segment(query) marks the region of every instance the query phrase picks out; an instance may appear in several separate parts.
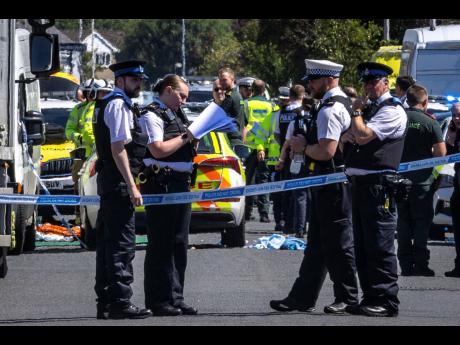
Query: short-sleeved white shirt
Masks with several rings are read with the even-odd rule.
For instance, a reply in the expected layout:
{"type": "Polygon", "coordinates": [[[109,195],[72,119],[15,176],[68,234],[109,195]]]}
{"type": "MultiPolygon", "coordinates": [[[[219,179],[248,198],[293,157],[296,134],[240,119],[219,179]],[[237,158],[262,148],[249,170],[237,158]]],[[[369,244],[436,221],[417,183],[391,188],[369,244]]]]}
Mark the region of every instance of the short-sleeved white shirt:
{"type": "MultiPolygon", "coordinates": [[[[134,127],[133,118],[133,113],[128,107],[124,100],[120,98],[116,98],[108,103],[105,109],[104,114],[104,123],[108,126],[110,133],[110,137],[111,143],[122,141],[124,145],[128,144],[132,139],[130,130],[134,127]]],[[[115,92],[121,93],[125,95],[122,89],[115,88],[115,92]]],[[[112,94],[108,94],[105,98],[110,97],[112,94]]]]}
{"type": "MultiPolygon", "coordinates": [[[[155,142],[164,142],[164,121],[158,115],[153,112],[149,112],[140,117],[139,123],[143,133],[148,136],[148,144],[155,142]]],[[[154,164],[160,167],[165,167],[167,166],[174,170],[182,172],[191,172],[193,169],[193,162],[166,162],[152,158],[144,158],[143,163],[148,166],[154,164]]],[[[168,107],[157,98],[154,98],[154,102],[158,104],[162,110],[168,107]]]]}
{"type": "MultiPolygon", "coordinates": [[[[148,144],[155,142],[164,142],[164,122],[158,115],[154,113],[149,111],[141,117],[139,122],[143,133],[148,135],[148,144]]],[[[161,109],[167,109],[166,105],[159,100],[158,98],[154,98],[154,102],[158,104],[161,109]]]]}
{"type": "MultiPolygon", "coordinates": [[[[317,134],[318,140],[323,139],[331,139],[338,142],[342,133],[350,127],[351,119],[349,113],[343,104],[339,102],[335,102],[332,106],[326,106],[321,108],[318,114],[316,122],[318,127],[317,134]]],[[[339,87],[335,87],[324,94],[321,103],[334,96],[338,96],[347,97],[339,87]]]]}
{"type": "MultiPolygon", "coordinates": [[[[376,113],[366,125],[369,128],[375,133],[378,139],[382,141],[387,138],[391,139],[395,139],[399,138],[404,135],[405,130],[407,125],[407,115],[405,111],[402,107],[398,106],[384,106],[376,113]]],[[[388,92],[383,95],[377,100],[377,105],[384,101],[392,97],[390,93],[388,92]]]]}

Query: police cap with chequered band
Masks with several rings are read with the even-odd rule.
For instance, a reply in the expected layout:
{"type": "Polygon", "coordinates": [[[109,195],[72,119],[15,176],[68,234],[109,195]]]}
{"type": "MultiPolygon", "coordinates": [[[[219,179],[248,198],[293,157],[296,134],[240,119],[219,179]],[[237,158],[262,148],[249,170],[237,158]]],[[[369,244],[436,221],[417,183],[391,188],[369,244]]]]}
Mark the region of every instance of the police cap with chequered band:
{"type": "Polygon", "coordinates": [[[307,80],[319,78],[324,77],[335,77],[333,78],[339,77],[341,72],[343,68],[343,65],[339,64],[326,60],[315,60],[305,59],[306,69],[306,75],[301,79],[307,80]]]}

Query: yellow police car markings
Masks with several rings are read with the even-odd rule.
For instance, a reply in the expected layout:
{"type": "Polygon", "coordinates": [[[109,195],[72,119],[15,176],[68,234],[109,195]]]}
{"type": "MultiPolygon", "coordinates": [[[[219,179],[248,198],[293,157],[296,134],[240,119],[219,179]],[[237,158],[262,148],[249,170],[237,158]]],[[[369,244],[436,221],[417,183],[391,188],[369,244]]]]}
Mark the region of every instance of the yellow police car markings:
{"type": "Polygon", "coordinates": [[[41,155],[42,157],[41,162],[46,162],[50,160],[65,158],[70,158],[70,152],[75,148],[75,144],[71,141],[67,141],[60,144],[50,144],[41,146],[41,155]]]}

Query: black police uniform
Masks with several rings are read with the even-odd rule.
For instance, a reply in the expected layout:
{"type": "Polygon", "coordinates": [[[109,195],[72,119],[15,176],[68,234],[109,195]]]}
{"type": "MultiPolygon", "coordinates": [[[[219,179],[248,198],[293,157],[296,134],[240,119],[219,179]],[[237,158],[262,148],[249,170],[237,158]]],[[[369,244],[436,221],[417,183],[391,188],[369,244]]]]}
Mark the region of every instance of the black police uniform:
{"type": "MultiPolygon", "coordinates": [[[[384,307],[386,316],[397,315],[399,302],[397,295],[399,289],[397,283],[397,263],[394,244],[396,225],[396,205],[391,184],[400,163],[404,144],[405,134],[400,137],[393,139],[387,138],[382,141],[376,138],[364,145],[347,144],[345,150],[345,162],[346,168],[354,168],[377,171],[389,170],[389,173],[374,173],[366,175],[356,175],[348,177],[352,184],[352,207],[356,263],[358,275],[363,293],[363,299],[360,304],[361,307],[384,307]]],[[[377,105],[369,115],[370,119],[382,108],[386,106],[402,106],[399,100],[395,98],[391,98],[377,105]]],[[[364,309],[360,308],[355,311],[359,313],[364,309]]]]}
{"type": "MultiPolygon", "coordinates": [[[[398,250],[397,254],[403,275],[435,275],[428,267],[430,252],[427,246],[429,231],[434,215],[433,205],[434,185],[433,169],[429,168],[401,174],[412,182],[412,187],[407,200],[397,203],[398,214],[397,227],[398,250]]],[[[408,130],[405,140],[401,162],[407,162],[425,159],[433,157],[432,146],[443,142],[442,131],[438,123],[420,109],[409,107],[406,111],[408,118],[408,130]]]]}
{"type": "MultiPolygon", "coordinates": [[[[134,206],[130,199],[126,183],[117,167],[112,155],[110,131],[104,120],[104,113],[108,103],[119,98],[123,99],[130,110],[131,105],[126,96],[120,93],[113,92],[110,96],[104,99],[96,101],[93,123],[93,127],[98,158],[96,165],[97,174],[97,192],[101,199],[96,228],[97,234],[96,263],[96,282],[95,289],[99,306],[109,305],[111,311],[119,311],[130,305],[130,300],[133,294],[130,285],[133,281],[133,272],[132,261],[135,255],[135,241],[134,206]]],[[[137,117],[133,116],[134,127],[131,131],[132,141],[125,146],[129,161],[131,173],[135,176],[138,174],[145,151],[147,141],[147,137],[143,135],[138,123],[137,117]]]]}
{"type": "MultiPolygon", "coordinates": [[[[305,228],[308,221],[309,206],[309,201],[311,198],[311,194],[309,189],[306,188],[302,189],[297,189],[292,191],[293,205],[293,223],[292,227],[297,237],[302,237],[305,233],[305,228]]],[[[305,116],[302,112],[298,112],[294,120],[294,125],[293,136],[302,135],[307,137],[308,128],[312,125],[310,119],[311,114],[305,116]]],[[[300,173],[298,174],[291,173],[291,177],[295,179],[304,177],[308,174],[305,163],[302,163],[300,173]]]]}
{"type": "MultiPolygon", "coordinates": [[[[280,108],[279,119],[279,135],[280,147],[282,148],[286,140],[286,135],[289,124],[292,121],[299,115],[302,113],[303,108],[300,106],[296,108],[288,110],[288,106],[284,106],[280,108]]],[[[286,192],[281,192],[282,196],[282,201],[281,218],[284,222],[283,233],[289,233],[293,232],[293,222],[294,218],[293,213],[293,191],[284,191],[286,192]]],[[[280,180],[287,180],[291,179],[290,169],[290,165],[289,150],[288,151],[285,160],[283,168],[280,174],[280,180]]]]}
{"type": "MultiPolygon", "coordinates": [[[[185,315],[189,310],[191,315],[197,313],[190,307],[182,308],[184,301],[183,294],[187,256],[188,239],[191,213],[191,203],[160,205],[145,206],[146,211],[148,243],[146,253],[144,269],[144,276],[145,304],[157,315],[174,315],[174,311],[170,312],[170,307],[180,308],[185,315]]],[[[156,194],[189,192],[192,181],[192,172],[179,172],[166,167],[154,172],[148,166],[146,172],[147,181],[141,185],[142,194],[156,194]]],[[[185,115],[181,110],[174,112],[169,109],[161,108],[159,104],[154,102],[145,109],[154,113],[162,119],[164,124],[164,142],[186,133],[186,127],[189,123],[185,115]]],[[[191,143],[187,143],[172,154],[161,159],[162,162],[191,162],[196,154],[191,143]]],[[[154,158],[148,149],[145,158],[154,158]]]]}
{"type": "MultiPolygon", "coordinates": [[[[355,272],[353,235],[351,219],[350,185],[346,183],[338,183],[311,188],[310,223],[307,239],[307,246],[298,277],[293,286],[289,296],[304,306],[314,306],[325,278],[327,271],[333,283],[335,303],[341,302],[352,305],[357,303],[357,283],[355,272]]],[[[337,149],[334,158],[328,161],[317,161],[307,156],[306,164],[310,175],[322,175],[342,171],[339,167],[344,165],[341,152],[337,149]]],[[[318,143],[316,122],[319,113],[323,107],[331,106],[336,102],[343,103],[348,110],[350,101],[347,97],[333,96],[311,111],[311,118],[307,135],[307,145],[313,145],[318,143]]]]}

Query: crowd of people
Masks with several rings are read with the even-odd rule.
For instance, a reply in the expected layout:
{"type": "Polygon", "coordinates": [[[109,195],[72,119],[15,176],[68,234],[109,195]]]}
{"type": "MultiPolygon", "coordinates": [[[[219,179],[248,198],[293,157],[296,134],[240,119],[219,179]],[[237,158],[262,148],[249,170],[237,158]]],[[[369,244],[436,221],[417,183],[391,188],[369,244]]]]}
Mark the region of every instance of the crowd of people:
{"type": "MultiPolygon", "coordinates": [[[[256,201],[260,222],[268,223],[271,197],[276,231],[307,238],[307,245],[297,278],[286,298],[270,301],[270,307],[278,311],[313,311],[327,272],[333,283],[335,300],[324,308],[324,312],[335,314],[349,313],[371,316],[396,316],[399,310],[397,261],[403,275],[434,276],[429,265],[428,234],[433,216],[432,198],[437,185],[435,169],[431,168],[398,174],[397,169],[401,162],[437,157],[460,151],[460,103],[453,104],[451,121],[445,143],[438,123],[427,113],[428,91],[408,76],[397,77],[396,96],[390,94],[388,76],[394,71],[388,66],[373,62],[360,63],[357,71],[365,93],[361,96],[351,87],[340,87],[340,74],[344,66],[331,61],[306,59],[306,74],[302,83],[279,88],[278,102],[273,102],[266,97],[266,85],[263,80],[247,77],[237,81],[231,68],[222,68],[213,84],[213,99],[236,123],[239,131],[227,134],[231,145],[247,145],[252,152],[245,160],[247,185],[341,172],[346,174],[348,181],[246,198],[245,219],[254,221],[253,210],[256,201]],[[358,280],[362,291],[362,299],[358,295],[358,280]],[[398,247],[397,253],[394,242],[396,231],[398,247]]],[[[195,315],[199,311],[185,303],[183,294],[187,261],[188,235],[191,211],[190,204],[146,206],[148,242],[144,270],[145,309],[131,304],[133,275],[132,262],[135,254],[134,207],[143,204],[142,194],[189,192],[197,169],[193,162],[198,142],[187,129],[189,122],[181,107],[188,98],[188,83],[178,75],[168,75],[157,81],[153,89],[157,94],[152,103],[140,110],[130,100],[138,96],[144,79],[143,61],[131,60],[110,65],[115,77],[114,85],[104,80],[89,80],[83,87],[85,101],[76,107],[69,120],[65,134],[84,150],[75,162],[76,171],[88,156],[88,147],[95,145],[98,156],[96,167],[98,194],[102,199],[97,221],[96,273],[97,318],[144,318],[153,315],[195,315]],[[139,191],[134,179],[142,174],[143,182],[139,191]]],[[[454,269],[444,274],[449,277],[460,277],[460,166],[456,163],[454,189],[451,202],[457,256],[454,269]]]]}

